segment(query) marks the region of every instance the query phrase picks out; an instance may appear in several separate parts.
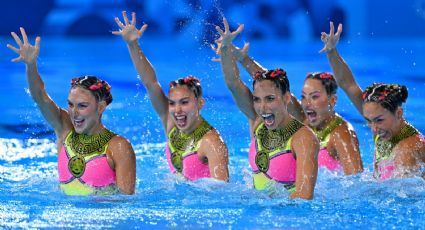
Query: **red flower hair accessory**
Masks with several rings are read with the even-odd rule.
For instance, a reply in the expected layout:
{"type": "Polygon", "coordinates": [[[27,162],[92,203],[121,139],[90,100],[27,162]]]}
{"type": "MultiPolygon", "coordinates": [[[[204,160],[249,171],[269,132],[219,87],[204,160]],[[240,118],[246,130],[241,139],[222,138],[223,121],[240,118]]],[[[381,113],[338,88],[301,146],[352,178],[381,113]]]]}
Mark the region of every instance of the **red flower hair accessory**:
{"type": "Polygon", "coordinates": [[[324,73],[320,73],[319,77],[322,79],[332,79],[333,78],[332,74],[325,72],[324,73]]]}
{"type": "Polygon", "coordinates": [[[367,90],[366,92],[365,90],[362,94],[362,99],[365,100],[367,98],[368,94],[367,90]]]}
{"type": "Polygon", "coordinates": [[[265,72],[261,72],[259,71],[255,73],[253,77],[254,80],[257,80],[262,77],[265,78],[265,72]]]}
{"type": "Polygon", "coordinates": [[[99,89],[103,87],[103,82],[99,81],[95,83],[88,88],[93,91],[94,91],[99,89]]]}
{"type": "Polygon", "coordinates": [[[278,69],[261,72],[261,71],[256,72],[253,77],[254,80],[257,80],[261,78],[264,79],[273,79],[278,77],[281,76],[285,77],[286,76],[286,72],[282,69],[278,68],[278,69]]]}
{"type": "Polygon", "coordinates": [[[274,78],[279,76],[281,75],[285,75],[285,71],[281,69],[275,69],[277,70],[273,70],[270,74],[270,78],[274,78]]]}
{"type": "Polygon", "coordinates": [[[183,78],[180,78],[176,80],[170,82],[169,86],[170,88],[174,87],[178,85],[188,85],[192,83],[195,85],[201,86],[200,85],[200,80],[197,78],[191,75],[188,76],[183,78]]]}
{"type": "Polygon", "coordinates": [[[184,78],[183,79],[184,83],[187,84],[193,81],[197,80],[197,78],[193,77],[195,76],[190,75],[184,78]]]}

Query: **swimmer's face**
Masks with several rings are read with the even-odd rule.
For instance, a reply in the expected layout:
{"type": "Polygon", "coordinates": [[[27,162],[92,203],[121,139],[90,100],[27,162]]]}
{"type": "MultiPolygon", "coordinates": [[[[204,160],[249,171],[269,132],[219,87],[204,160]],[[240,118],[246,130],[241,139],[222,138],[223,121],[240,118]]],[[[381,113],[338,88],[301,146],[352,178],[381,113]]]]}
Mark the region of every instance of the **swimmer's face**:
{"type": "Polygon", "coordinates": [[[253,100],[254,108],[256,112],[264,122],[265,126],[269,129],[274,130],[274,129],[283,127],[285,122],[289,117],[287,110],[287,105],[291,98],[290,92],[286,92],[283,96],[281,89],[277,88],[274,82],[270,80],[262,80],[256,82],[254,86],[253,95],[253,100]]]}
{"type": "Polygon", "coordinates": [[[97,133],[101,127],[100,122],[100,117],[106,106],[106,104],[104,101],[97,103],[95,98],[89,90],[84,89],[80,87],[75,87],[71,89],[68,98],[68,113],[75,130],[77,133],[91,135],[97,133]]]}
{"type": "Polygon", "coordinates": [[[363,106],[363,114],[368,123],[368,125],[372,130],[374,136],[379,135],[381,139],[387,141],[391,139],[395,135],[397,135],[400,130],[401,123],[402,119],[402,112],[401,108],[397,109],[395,114],[393,113],[383,107],[379,104],[375,102],[366,102],[363,106]]]}
{"type": "Polygon", "coordinates": [[[336,95],[328,95],[325,88],[320,80],[314,79],[307,79],[304,83],[303,90],[302,88],[301,105],[305,114],[308,122],[311,127],[318,128],[322,128],[331,117],[334,113],[334,107],[336,103],[336,95]]]}
{"type": "Polygon", "coordinates": [[[201,122],[199,111],[203,107],[204,101],[201,97],[197,99],[192,91],[188,89],[188,87],[184,85],[178,85],[171,88],[169,92],[169,114],[174,123],[178,129],[186,133],[192,133],[201,122]]]}

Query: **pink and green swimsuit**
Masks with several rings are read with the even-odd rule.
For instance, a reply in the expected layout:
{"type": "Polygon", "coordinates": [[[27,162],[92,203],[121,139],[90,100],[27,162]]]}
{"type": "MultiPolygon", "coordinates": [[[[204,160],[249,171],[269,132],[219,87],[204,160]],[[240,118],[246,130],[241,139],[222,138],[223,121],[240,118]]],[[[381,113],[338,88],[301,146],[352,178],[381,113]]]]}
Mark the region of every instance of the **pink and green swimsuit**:
{"type": "Polygon", "coordinates": [[[395,169],[396,169],[394,159],[396,154],[392,150],[400,141],[406,138],[410,137],[414,135],[418,135],[425,144],[425,141],[422,134],[420,134],[418,130],[408,123],[407,123],[401,130],[399,134],[393,137],[388,141],[381,141],[378,135],[375,138],[375,150],[374,163],[376,171],[374,173],[376,178],[380,180],[387,180],[393,178],[395,169]]]}
{"type": "Polygon", "coordinates": [[[251,143],[249,153],[249,162],[253,172],[253,181],[254,187],[258,190],[262,190],[272,183],[279,183],[284,185],[291,192],[295,191],[296,171],[296,158],[291,150],[292,136],[304,125],[295,119],[292,119],[285,128],[276,130],[268,130],[262,122],[254,131],[254,138],[251,143]]]}
{"type": "Polygon", "coordinates": [[[336,156],[332,156],[328,150],[327,148],[330,137],[330,135],[335,128],[344,123],[344,121],[341,117],[337,116],[335,116],[327,125],[326,127],[321,130],[317,130],[313,129],[314,132],[318,138],[320,142],[320,148],[318,156],[318,166],[320,167],[324,167],[331,171],[335,171],[342,170],[342,167],[340,162],[337,158],[336,156]]]}
{"type": "Polygon", "coordinates": [[[172,128],[168,135],[168,142],[166,146],[166,155],[169,166],[172,173],[178,173],[182,175],[190,181],[194,181],[201,178],[207,178],[212,177],[208,165],[207,158],[205,162],[199,159],[199,156],[197,152],[200,146],[200,141],[204,135],[214,128],[204,120],[203,121],[196,129],[196,130],[189,134],[181,133],[176,127],[172,128]]]}
{"type": "Polygon", "coordinates": [[[115,134],[106,129],[101,133],[96,135],[90,136],[75,133],[75,131],[71,131],[67,136],[62,146],[58,156],[58,172],[60,184],[60,187],[65,194],[70,195],[104,195],[113,194],[118,192],[116,185],[116,175],[114,170],[108,164],[106,153],[109,141],[115,134]]]}

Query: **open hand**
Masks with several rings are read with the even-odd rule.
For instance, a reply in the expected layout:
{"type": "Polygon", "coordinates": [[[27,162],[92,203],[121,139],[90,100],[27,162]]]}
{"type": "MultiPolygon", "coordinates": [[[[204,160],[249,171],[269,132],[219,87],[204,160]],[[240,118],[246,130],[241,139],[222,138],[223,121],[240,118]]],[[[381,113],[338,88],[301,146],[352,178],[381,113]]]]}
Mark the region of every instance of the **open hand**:
{"type": "Polygon", "coordinates": [[[216,29],[219,34],[220,34],[220,38],[216,40],[217,46],[218,44],[216,53],[220,53],[222,48],[225,47],[229,46],[237,35],[242,32],[243,28],[244,30],[244,26],[243,24],[239,25],[239,26],[236,31],[231,32],[229,26],[228,22],[226,18],[223,18],[224,30],[225,28],[224,32],[219,26],[216,26],[216,29]]]}
{"type": "Polygon", "coordinates": [[[7,43],[7,47],[18,54],[19,54],[19,57],[12,59],[12,62],[18,62],[22,61],[26,63],[27,64],[35,63],[39,53],[40,47],[40,41],[41,39],[38,35],[35,40],[35,45],[33,46],[29,43],[28,38],[24,29],[24,28],[20,27],[21,34],[22,36],[22,41],[15,32],[11,32],[11,34],[19,48],[17,48],[7,43]]]}
{"type": "Polygon", "coordinates": [[[336,33],[334,33],[334,27],[333,22],[330,22],[330,30],[329,34],[327,34],[324,32],[321,33],[321,39],[324,44],[324,46],[319,52],[321,53],[330,51],[335,48],[340,38],[340,36],[342,32],[342,24],[340,24],[339,23],[338,28],[336,33]]]}
{"type": "MultiPolygon", "coordinates": [[[[251,45],[247,42],[245,42],[243,48],[241,48],[234,46],[232,48],[232,54],[236,57],[238,61],[242,61],[248,54],[249,45],[251,45]]],[[[218,55],[222,54],[221,53],[219,49],[221,45],[221,41],[217,40],[215,41],[217,45],[216,46],[212,45],[211,44],[211,49],[218,55]]],[[[219,58],[212,58],[212,61],[216,62],[220,62],[222,60],[219,58]]]]}
{"type": "Polygon", "coordinates": [[[149,25],[145,24],[138,30],[136,27],[136,14],[134,11],[132,14],[132,18],[131,22],[129,22],[126,11],[123,11],[122,13],[125,25],[120,21],[118,17],[115,17],[115,20],[120,29],[119,31],[112,31],[112,34],[122,36],[122,37],[126,43],[130,43],[136,41],[141,37],[148,26],[149,25]]]}

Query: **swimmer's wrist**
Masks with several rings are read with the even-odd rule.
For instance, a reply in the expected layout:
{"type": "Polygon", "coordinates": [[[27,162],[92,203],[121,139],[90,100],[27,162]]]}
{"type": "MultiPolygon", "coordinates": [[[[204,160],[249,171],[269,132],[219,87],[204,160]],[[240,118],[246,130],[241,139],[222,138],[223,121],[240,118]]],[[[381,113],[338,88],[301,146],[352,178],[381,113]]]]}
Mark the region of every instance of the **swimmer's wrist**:
{"type": "Polygon", "coordinates": [[[34,69],[35,68],[36,69],[37,68],[37,64],[35,60],[31,62],[26,62],[27,68],[30,69],[34,69]]]}
{"type": "Polygon", "coordinates": [[[332,47],[334,48],[329,48],[331,49],[327,50],[327,54],[333,55],[336,54],[336,47],[332,47]]]}
{"type": "Polygon", "coordinates": [[[226,52],[230,51],[230,45],[223,45],[220,47],[221,55],[228,55],[228,53],[226,52]]]}
{"type": "Polygon", "coordinates": [[[328,58],[331,59],[338,59],[338,55],[339,56],[336,50],[336,48],[334,48],[332,49],[327,51],[326,53],[328,58]]]}
{"type": "Polygon", "coordinates": [[[137,40],[133,40],[135,41],[131,41],[127,42],[127,45],[131,48],[135,48],[139,47],[139,44],[137,40]]]}

